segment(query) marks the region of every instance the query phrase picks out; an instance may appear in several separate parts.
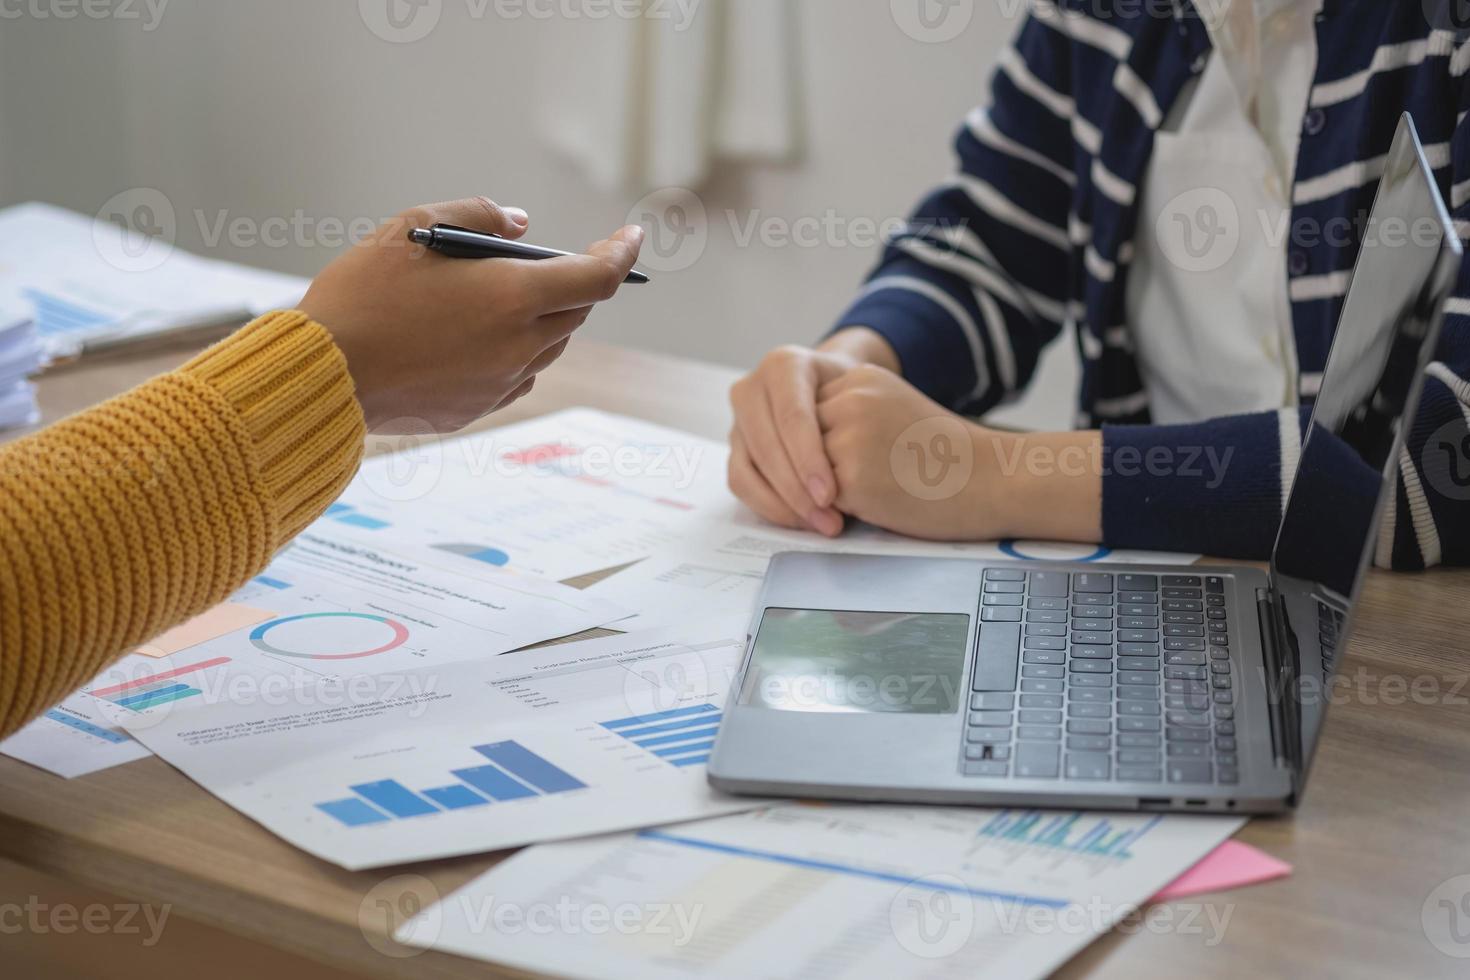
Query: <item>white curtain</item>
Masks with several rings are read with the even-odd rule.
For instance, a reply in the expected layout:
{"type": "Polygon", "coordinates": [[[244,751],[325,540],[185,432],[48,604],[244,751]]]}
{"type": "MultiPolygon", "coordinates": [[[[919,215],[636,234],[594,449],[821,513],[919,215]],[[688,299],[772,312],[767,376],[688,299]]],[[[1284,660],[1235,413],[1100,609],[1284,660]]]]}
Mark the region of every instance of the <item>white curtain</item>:
{"type": "Polygon", "coordinates": [[[794,12],[790,0],[644,0],[644,17],[570,21],[557,27],[555,51],[545,62],[549,75],[540,86],[542,136],[580,165],[595,184],[606,189],[641,193],[661,187],[697,187],[721,160],[783,162],[797,154],[794,12]]]}

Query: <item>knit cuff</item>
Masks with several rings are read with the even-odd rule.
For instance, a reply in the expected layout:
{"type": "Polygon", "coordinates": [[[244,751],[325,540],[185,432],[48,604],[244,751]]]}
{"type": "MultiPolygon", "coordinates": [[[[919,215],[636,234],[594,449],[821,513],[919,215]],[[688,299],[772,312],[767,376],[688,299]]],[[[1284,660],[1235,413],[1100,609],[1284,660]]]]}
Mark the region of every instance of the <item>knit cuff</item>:
{"type": "Polygon", "coordinates": [[[327,331],[298,310],[266,314],[187,363],[180,372],[210,386],[234,407],[254,452],[265,495],[273,509],[278,548],[320,515],[353,478],[362,455],[365,432],[364,418],[345,359],[327,331]]]}
{"type": "Polygon", "coordinates": [[[1116,425],[1103,428],[1103,537],[1108,547],[1198,553],[1220,558],[1264,559],[1271,554],[1286,494],[1295,473],[1301,432],[1308,410],[1285,410],[1219,418],[1200,423],[1176,425],[1116,425]]]}

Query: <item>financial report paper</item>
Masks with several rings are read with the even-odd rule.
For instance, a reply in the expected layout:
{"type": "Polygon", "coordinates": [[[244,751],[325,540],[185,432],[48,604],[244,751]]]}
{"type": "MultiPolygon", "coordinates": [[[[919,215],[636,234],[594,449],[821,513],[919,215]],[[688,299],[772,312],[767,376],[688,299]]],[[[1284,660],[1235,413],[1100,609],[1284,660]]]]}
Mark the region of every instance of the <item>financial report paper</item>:
{"type": "Polygon", "coordinates": [[[614,636],[408,673],[323,681],[281,696],[176,710],[132,723],[130,730],[153,751],[223,800],[299,848],[352,870],[501,849],[535,842],[666,823],[750,808],[760,801],[725,796],[706,785],[705,767],[743,647],[743,623],[706,622],[679,630],[614,636]]]}
{"type": "MultiPolygon", "coordinates": [[[[1153,895],[1235,832],[1245,821],[1232,818],[939,807],[783,805],[733,816],[526,849],[400,927],[399,941],[557,976],[625,980],[856,978],[899,977],[1036,979],[1048,975],[1088,943],[1131,915],[1153,895]]],[[[1188,929],[1223,931],[1222,909],[1207,907],[1190,918],[1188,929]]]]}

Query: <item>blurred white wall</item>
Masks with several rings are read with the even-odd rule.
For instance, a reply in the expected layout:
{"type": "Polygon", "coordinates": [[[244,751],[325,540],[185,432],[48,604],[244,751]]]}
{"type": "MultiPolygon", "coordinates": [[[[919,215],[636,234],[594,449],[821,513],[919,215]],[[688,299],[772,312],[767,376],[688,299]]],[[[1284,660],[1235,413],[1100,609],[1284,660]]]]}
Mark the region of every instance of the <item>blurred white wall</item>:
{"type": "MultiPolygon", "coordinates": [[[[596,190],[578,168],[548,149],[538,134],[536,84],[556,84],[559,64],[576,55],[565,16],[532,17],[530,11],[592,11],[599,0],[443,0],[437,27],[414,43],[388,43],[369,30],[362,13],[378,0],[171,0],[155,23],[146,0],[112,1],[140,19],[38,18],[26,10],[74,10],[56,0],[9,4],[0,23],[0,205],[38,198],[92,214],[112,195],[135,186],[160,189],[176,206],[180,246],[201,253],[309,276],[335,253],[320,242],[323,219],[380,218],[409,204],[482,192],[530,211],[534,241],[576,249],[627,221],[638,193],[596,190]],[[208,240],[221,219],[292,220],[308,234],[277,247],[208,240]]],[[[620,295],[588,324],[588,336],[745,367],[776,343],[813,340],[831,323],[878,254],[867,240],[872,226],[903,215],[921,193],[951,170],[951,135],[965,112],[981,99],[992,58],[1015,28],[1015,2],[921,0],[936,12],[971,18],[956,38],[938,44],[917,39],[899,26],[907,0],[796,0],[795,43],[801,153],[791,164],[725,165],[697,191],[708,215],[709,239],[697,262],[620,295]],[[782,244],[781,233],[801,222],[822,241],[814,245],[782,244]]],[[[1033,396],[1007,419],[1037,426],[1069,425],[1076,373],[1069,342],[1057,345],[1033,396]]]]}

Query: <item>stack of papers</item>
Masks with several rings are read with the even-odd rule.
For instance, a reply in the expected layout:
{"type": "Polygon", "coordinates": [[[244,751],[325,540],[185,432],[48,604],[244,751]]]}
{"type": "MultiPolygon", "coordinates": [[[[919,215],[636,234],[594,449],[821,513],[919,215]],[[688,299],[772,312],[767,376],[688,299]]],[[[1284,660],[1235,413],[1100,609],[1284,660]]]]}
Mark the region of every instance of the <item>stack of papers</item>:
{"type": "Polygon", "coordinates": [[[44,357],[30,311],[14,299],[0,299],[0,430],[34,424],[38,419],[34,388],[26,379],[42,367],[44,357]]]}
{"type": "Polygon", "coordinates": [[[188,331],[218,329],[243,323],[269,310],[294,307],[305,293],[308,280],[200,258],[182,251],[166,239],[151,238],[112,222],[96,219],[45,204],[31,203],[0,210],[0,290],[18,295],[28,306],[41,339],[50,355],[63,357],[188,331]]]}
{"type": "MultiPolygon", "coordinates": [[[[637,420],[578,409],[368,462],[342,498],[230,601],[137,649],[2,746],[0,751],[69,777],[155,753],[231,806],[302,850],[354,871],[536,844],[402,927],[399,941],[567,976],[624,977],[905,975],[927,960],[943,975],[1041,977],[1219,847],[1244,821],[1225,818],[910,807],[809,807],[723,794],[709,787],[705,770],[741,660],[749,612],[771,554],[795,550],[968,557],[1000,562],[1034,557],[1186,564],[1194,557],[1029,543],[934,544],[857,526],[836,541],[763,525],[728,493],[725,445],[637,420]],[[529,651],[525,646],[602,625],[619,634],[529,651]],[[615,567],[624,569],[583,591],[558,583],[615,567]],[[608,913],[628,929],[595,926],[608,913]]],[[[1284,872],[1247,851],[1197,868],[1193,888],[1230,886],[1284,872]]]]}

